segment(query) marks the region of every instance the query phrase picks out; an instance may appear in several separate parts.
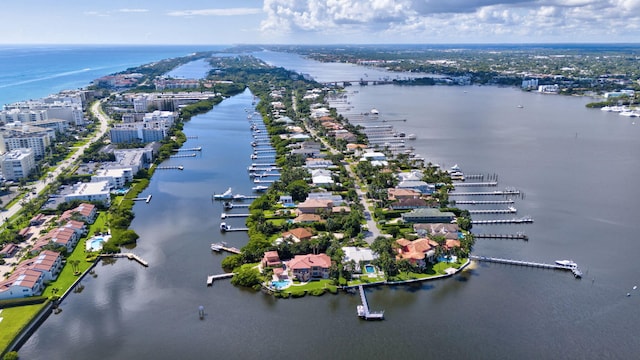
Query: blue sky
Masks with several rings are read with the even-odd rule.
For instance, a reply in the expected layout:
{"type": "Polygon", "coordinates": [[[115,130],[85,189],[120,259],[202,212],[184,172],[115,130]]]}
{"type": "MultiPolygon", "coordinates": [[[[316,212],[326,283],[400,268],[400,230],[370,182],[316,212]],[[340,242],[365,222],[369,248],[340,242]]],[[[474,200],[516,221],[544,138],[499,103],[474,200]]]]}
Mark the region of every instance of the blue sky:
{"type": "Polygon", "coordinates": [[[413,43],[520,43],[543,42],[638,42],[640,38],[640,0],[181,0],[108,0],[81,1],[75,0],[18,0],[3,2],[3,20],[0,24],[0,43],[13,44],[282,44],[413,43]]]}

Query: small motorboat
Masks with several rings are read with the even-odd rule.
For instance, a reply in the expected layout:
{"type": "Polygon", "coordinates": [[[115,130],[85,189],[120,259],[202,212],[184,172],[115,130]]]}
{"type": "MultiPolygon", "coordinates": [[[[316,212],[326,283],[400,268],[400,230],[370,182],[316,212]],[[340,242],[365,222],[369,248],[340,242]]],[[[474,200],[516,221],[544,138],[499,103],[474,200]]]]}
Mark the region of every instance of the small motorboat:
{"type": "Polygon", "coordinates": [[[577,264],[571,260],[557,260],[554,262],[558,265],[566,267],[573,268],[577,267],[577,264]]]}

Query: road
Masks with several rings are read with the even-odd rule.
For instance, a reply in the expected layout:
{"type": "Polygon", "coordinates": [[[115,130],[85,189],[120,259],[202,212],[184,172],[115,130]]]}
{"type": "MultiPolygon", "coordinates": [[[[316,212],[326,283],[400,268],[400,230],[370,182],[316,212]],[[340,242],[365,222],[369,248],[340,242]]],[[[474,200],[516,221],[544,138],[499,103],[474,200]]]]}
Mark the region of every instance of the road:
{"type": "MultiPolygon", "coordinates": [[[[46,185],[75,163],[79,157],[83,155],[85,150],[94,142],[96,141],[106,133],[110,119],[106,114],[101,111],[100,106],[103,100],[99,101],[95,101],[89,109],[99,120],[99,126],[98,130],[90,140],[78,148],[72,156],[59,163],[53,171],[49,172],[45,179],[36,181],[36,182],[29,185],[38,195],[42,192],[46,185]]],[[[10,218],[22,210],[22,206],[19,201],[2,213],[3,220],[10,218]]],[[[34,195],[29,194],[24,197],[26,199],[34,195]]]]}
{"type": "MultiPolygon", "coordinates": [[[[377,237],[382,235],[378,227],[376,222],[371,214],[369,209],[374,209],[373,205],[366,196],[366,189],[364,190],[357,183],[358,177],[352,169],[349,162],[344,161],[343,163],[351,178],[356,180],[355,188],[359,201],[363,207],[366,222],[368,230],[364,232],[365,236],[364,240],[370,245],[377,237]]],[[[324,138],[317,135],[317,133],[307,122],[303,121],[306,130],[312,137],[320,139],[324,146],[329,150],[331,154],[338,154],[341,153],[331,146],[324,138]]],[[[295,104],[295,100],[294,98],[293,104],[295,104]]]]}

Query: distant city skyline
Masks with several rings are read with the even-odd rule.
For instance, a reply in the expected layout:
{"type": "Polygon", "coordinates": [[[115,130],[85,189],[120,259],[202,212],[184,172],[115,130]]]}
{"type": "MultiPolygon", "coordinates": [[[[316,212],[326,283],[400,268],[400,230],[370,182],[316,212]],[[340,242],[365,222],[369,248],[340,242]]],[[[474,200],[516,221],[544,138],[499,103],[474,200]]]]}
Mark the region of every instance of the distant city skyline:
{"type": "Polygon", "coordinates": [[[638,42],[640,38],[640,0],[332,0],[185,0],[181,1],[157,0],[118,0],[91,2],[75,1],[24,0],[3,3],[4,22],[0,23],[0,44],[295,44],[455,43],[555,43],[590,42],[605,43],[638,42]]]}

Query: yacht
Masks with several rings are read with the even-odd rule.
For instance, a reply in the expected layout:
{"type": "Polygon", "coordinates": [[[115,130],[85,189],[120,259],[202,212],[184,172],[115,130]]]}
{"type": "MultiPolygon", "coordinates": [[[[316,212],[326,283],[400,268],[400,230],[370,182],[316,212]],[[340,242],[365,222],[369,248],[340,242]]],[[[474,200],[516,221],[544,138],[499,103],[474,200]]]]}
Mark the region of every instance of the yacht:
{"type": "Polygon", "coordinates": [[[218,252],[221,251],[224,246],[222,244],[218,243],[212,243],[211,246],[211,250],[214,251],[218,252]]]}
{"type": "Polygon", "coordinates": [[[411,140],[416,140],[417,138],[418,137],[414,134],[410,134],[406,136],[406,139],[411,140]]]}
{"type": "Polygon", "coordinates": [[[561,266],[573,268],[577,267],[577,264],[571,260],[556,260],[555,262],[556,264],[561,266]]]}
{"type": "Polygon", "coordinates": [[[224,193],[220,194],[214,194],[213,197],[214,199],[219,200],[229,200],[233,198],[232,189],[230,188],[228,188],[224,193]]]}

